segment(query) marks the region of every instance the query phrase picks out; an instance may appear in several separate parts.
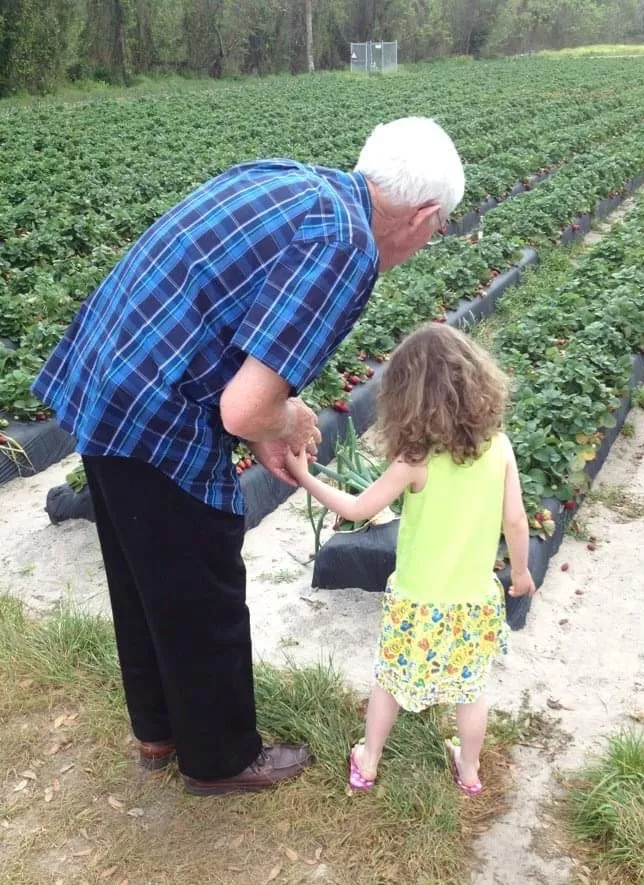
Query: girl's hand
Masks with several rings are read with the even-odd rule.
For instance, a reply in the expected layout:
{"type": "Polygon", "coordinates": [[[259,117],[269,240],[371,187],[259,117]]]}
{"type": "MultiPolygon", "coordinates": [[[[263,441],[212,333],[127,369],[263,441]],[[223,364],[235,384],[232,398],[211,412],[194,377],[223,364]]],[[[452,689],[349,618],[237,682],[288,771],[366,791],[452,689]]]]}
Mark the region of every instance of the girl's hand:
{"type": "Polygon", "coordinates": [[[509,591],[509,595],[513,597],[520,597],[526,595],[532,596],[536,591],[535,583],[528,569],[523,572],[519,573],[513,571],[511,574],[511,585],[509,591]]]}
{"type": "Polygon", "coordinates": [[[285,462],[286,467],[291,476],[301,484],[304,479],[308,476],[309,472],[308,468],[309,458],[306,448],[302,447],[300,451],[296,454],[289,448],[286,453],[285,462]]]}

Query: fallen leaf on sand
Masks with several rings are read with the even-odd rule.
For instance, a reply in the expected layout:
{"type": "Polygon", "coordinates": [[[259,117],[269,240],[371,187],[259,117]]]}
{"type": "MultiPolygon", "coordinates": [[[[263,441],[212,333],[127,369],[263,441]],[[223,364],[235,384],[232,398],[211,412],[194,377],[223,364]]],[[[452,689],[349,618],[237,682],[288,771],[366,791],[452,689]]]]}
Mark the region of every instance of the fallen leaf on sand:
{"type": "Polygon", "coordinates": [[[573,709],[565,706],[557,699],[551,698],[547,698],[547,705],[550,709],[559,710],[570,710],[573,709]]]}
{"type": "Polygon", "coordinates": [[[117,871],[118,867],[116,866],[112,866],[102,871],[100,875],[100,879],[105,879],[109,878],[117,871]]]}
{"type": "Polygon", "coordinates": [[[32,771],[30,770],[26,770],[22,772],[21,771],[20,776],[21,778],[25,778],[29,780],[36,780],[37,778],[36,774],[32,771]]]}
{"type": "Polygon", "coordinates": [[[264,884],[265,885],[277,879],[280,874],[282,870],[282,865],[275,865],[271,870],[264,884]]]}
{"type": "Polygon", "coordinates": [[[300,858],[297,852],[288,846],[284,846],[283,850],[286,856],[291,862],[295,863],[300,858]]]}
{"type": "Polygon", "coordinates": [[[125,807],[125,803],[122,801],[111,795],[109,795],[107,801],[108,803],[114,810],[123,811],[125,807]]]}
{"type": "Polygon", "coordinates": [[[29,782],[27,779],[22,779],[13,789],[14,794],[15,793],[20,792],[26,788],[29,782]]]}
{"type": "Polygon", "coordinates": [[[48,803],[52,801],[53,797],[53,790],[50,786],[45,789],[44,795],[44,799],[45,803],[48,803]]]}

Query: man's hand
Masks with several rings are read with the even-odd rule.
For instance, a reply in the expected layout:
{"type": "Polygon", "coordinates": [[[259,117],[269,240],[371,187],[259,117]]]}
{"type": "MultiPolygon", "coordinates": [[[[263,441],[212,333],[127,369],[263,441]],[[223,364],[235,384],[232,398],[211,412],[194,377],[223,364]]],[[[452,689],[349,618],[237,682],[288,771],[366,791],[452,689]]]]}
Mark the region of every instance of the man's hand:
{"type": "Polygon", "coordinates": [[[297,486],[298,484],[288,471],[286,467],[286,454],[288,450],[288,446],[285,441],[281,440],[247,443],[253,453],[257,461],[261,464],[271,473],[282,481],[292,486],[297,486]]]}
{"type": "MultiPolygon", "coordinates": [[[[296,462],[298,457],[305,460],[305,472],[309,472],[306,465],[314,461],[317,450],[317,444],[312,442],[307,446],[301,447],[300,456],[295,456],[285,440],[275,440],[262,442],[248,443],[249,447],[255,456],[256,460],[280,480],[292,486],[298,486],[297,477],[288,470],[289,456],[296,462]]],[[[317,435],[313,437],[319,441],[320,435],[316,427],[317,435]]]]}
{"type": "Polygon", "coordinates": [[[317,446],[321,439],[321,434],[317,426],[317,415],[298,397],[292,397],[286,402],[289,415],[287,427],[283,438],[293,452],[298,452],[304,448],[312,456],[317,455],[317,446]]]}

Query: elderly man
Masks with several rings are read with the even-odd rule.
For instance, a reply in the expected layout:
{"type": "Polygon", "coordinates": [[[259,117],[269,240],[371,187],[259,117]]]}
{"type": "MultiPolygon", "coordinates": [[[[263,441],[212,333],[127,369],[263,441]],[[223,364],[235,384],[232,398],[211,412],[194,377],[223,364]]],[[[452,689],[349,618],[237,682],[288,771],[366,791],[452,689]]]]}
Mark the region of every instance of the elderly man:
{"type": "Polygon", "coordinates": [[[36,380],[32,390],[55,411],[59,424],[75,436],[86,470],[107,576],[127,706],[144,766],[161,769],[176,756],[187,790],[199,795],[262,789],[299,774],[309,761],[306,747],[264,745],[256,729],[250,630],[242,555],[244,502],[230,455],[237,440],[246,440],[260,464],[291,485],[284,453],[306,445],[312,456],[320,439],[315,414],[298,398],[356,322],[372,291],[377,274],[408,259],[439,230],[464,193],[463,167],[452,142],[437,124],[426,118],[406,118],[377,127],[367,140],[353,174],[280,159],[247,163],[233,168],[201,186],[152,225],[87,300],[36,380]]]}

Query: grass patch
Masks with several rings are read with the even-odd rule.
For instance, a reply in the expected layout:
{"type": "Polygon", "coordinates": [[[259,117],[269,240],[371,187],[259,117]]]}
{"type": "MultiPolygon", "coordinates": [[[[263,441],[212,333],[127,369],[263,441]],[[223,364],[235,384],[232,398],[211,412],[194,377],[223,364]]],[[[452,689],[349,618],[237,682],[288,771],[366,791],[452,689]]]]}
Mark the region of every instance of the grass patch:
{"type": "Polygon", "coordinates": [[[609,739],[603,753],[590,761],[587,767],[567,783],[567,797],[564,805],[569,831],[581,852],[584,865],[590,870],[590,882],[602,881],[639,884],[644,882],[644,734],[640,732],[621,732],[609,739]]]}
{"type": "Polygon", "coordinates": [[[275,584],[292,583],[298,580],[302,572],[286,569],[279,569],[277,570],[260,574],[258,580],[264,582],[275,584]]]}
{"type": "Polygon", "coordinates": [[[346,795],[347,748],[363,734],[365,699],[346,689],[339,675],[325,666],[279,670],[262,664],[255,669],[259,728],[267,738],[308,742],[317,762],[300,780],[272,792],[202,800],[186,795],[174,766],[159,777],[139,770],[125,710],[111,625],[104,620],[62,608],[46,620],[30,620],[17,600],[0,598],[0,744],[3,748],[0,787],[0,853],[3,885],[41,885],[45,881],[154,883],[158,885],[245,885],[272,881],[293,885],[313,881],[366,885],[403,882],[407,885],[451,885],[465,881],[469,841],[504,807],[508,773],[507,748],[525,729],[506,718],[493,721],[481,768],[487,792],[472,803],[455,789],[445,763],[443,740],[453,733],[454,723],[443,710],[401,716],[392,735],[378,788],[366,796],[346,795]]]}
{"type": "MultiPolygon", "coordinates": [[[[574,240],[567,246],[544,246],[539,249],[539,264],[526,269],[518,286],[506,289],[491,315],[467,330],[474,340],[494,353],[496,333],[511,321],[519,317],[529,308],[541,300],[543,293],[555,290],[570,279],[571,268],[576,266],[585,255],[617,224],[625,220],[636,205],[627,203],[618,208],[607,218],[595,221],[600,227],[592,232],[596,235],[590,242],[583,238],[574,240]]],[[[633,392],[633,404],[644,404],[644,385],[633,392]]]]}
{"type": "Polygon", "coordinates": [[[633,391],[632,398],[633,406],[636,406],[640,408],[644,408],[644,385],[640,385],[633,391]]]}
{"type": "Polygon", "coordinates": [[[481,321],[468,330],[472,338],[487,349],[494,353],[496,333],[512,319],[520,315],[528,308],[540,300],[544,292],[551,291],[561,285],[569,278],[571,261],[585,250],[581,243],[577,242],[568,249],[554,248],[540,250],[540,264],[526,269],[519,286],[508,288],[498,302],[494,312],[491,316],[481,321]]]}
{"type": "Polygon", "coordinates": [[[626,56],[635,55],[644,57],[644,44],[597,44],[578,47],[574,47],[557,50],[542,50],[536,54],[542,57],[555,58],[578,58],[604,56],[626,56]]]}
{"type": "Polygon", "coordinates": [[[644,517],[644,501],[624,487],[620,486],[603,486],[591,490],[588,494],[587,498],[590,503],[600,503],[615,512],[625,521],[633,521],[644,517]]]}
{"type": "Polygon", "coordinates": [[[573,538],[578,541],[589,541],[591,533],[585,520],[584,520],[576,516],[565,525],[565,534],[573,538]]]}

